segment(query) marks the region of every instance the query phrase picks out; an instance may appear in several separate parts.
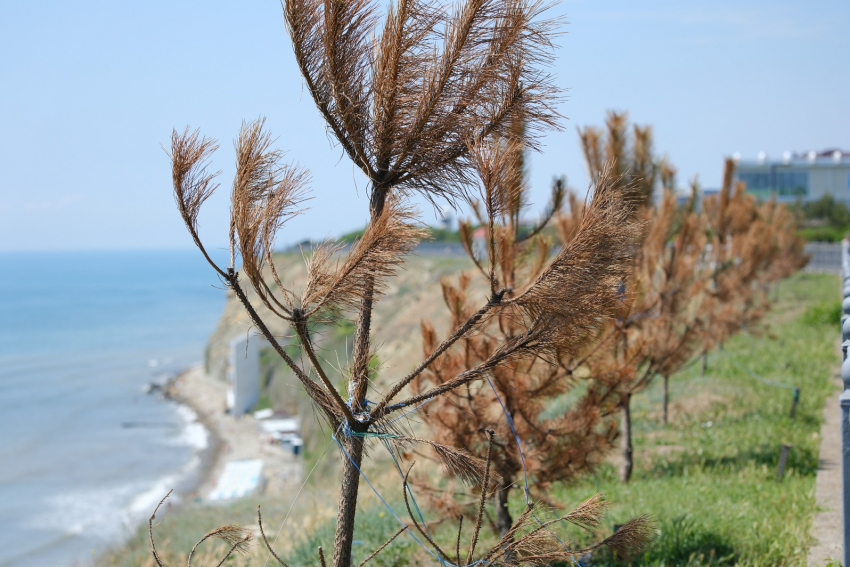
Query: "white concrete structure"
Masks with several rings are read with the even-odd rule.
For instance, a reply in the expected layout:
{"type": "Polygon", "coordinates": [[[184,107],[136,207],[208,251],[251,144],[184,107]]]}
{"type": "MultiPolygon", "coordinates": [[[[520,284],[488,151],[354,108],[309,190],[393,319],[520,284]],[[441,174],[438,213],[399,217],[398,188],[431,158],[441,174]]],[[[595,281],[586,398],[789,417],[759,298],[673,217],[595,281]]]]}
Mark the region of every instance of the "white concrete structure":
{"type": "Polygon", "coordinates": [[[250,411],[257,403],[260,393],[260,371],[259,354],[261,338],[249,333],[231,340],[229,344],[229,355],[227,405],[228,411],[235,415],[241,415],[250,411]]]}
{"type": "Polygon", "coordinates": [[[300,430],[300,420],[297,418],[280,418],[278,419],[268,419],[260,421],[260,428],[267,433],[298,433],[300,430]]]}
{"type": "Polygon", "coordinates": [[[263,460],[240,460],[227,463],[221,476],[218,480],[216,487],[209,496],[209,501],[218,501],[229,500],[249,496],[259,491],[265,483],[265,479],[262,473],[264,465],[263,460]]]}

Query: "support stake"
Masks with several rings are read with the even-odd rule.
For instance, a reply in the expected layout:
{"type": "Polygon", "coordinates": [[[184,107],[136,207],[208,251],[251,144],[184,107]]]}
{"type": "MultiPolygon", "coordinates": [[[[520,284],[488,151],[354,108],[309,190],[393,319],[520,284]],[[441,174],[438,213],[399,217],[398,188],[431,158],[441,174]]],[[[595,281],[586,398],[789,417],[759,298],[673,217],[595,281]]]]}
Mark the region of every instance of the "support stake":
{"type": "Polygon", "coordinates": [[[794,390],[792,404],[790,414],[791,419],[795,418],[797,408],[800,398],[800,388],[795,386],[794,390]]]}
{"type": "Polygon", "coordinates": [[[781,447],[776,476],[777,483],[783,480],[787,463],[788,457],[790,451],[791,445],[783,444],[781,447]]]}

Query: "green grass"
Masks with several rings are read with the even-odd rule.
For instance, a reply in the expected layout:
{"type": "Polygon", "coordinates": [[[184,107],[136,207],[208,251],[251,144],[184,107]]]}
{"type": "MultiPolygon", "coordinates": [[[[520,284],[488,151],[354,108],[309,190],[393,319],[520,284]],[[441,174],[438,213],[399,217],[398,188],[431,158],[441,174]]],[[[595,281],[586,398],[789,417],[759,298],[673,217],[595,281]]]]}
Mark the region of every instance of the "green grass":
{"type": "Polygon", "coordinates": [[[819,226],[817,227],[803,227],[798,230],[798,234],[806,240],[810,242],[840,242],[850,231],[850,226],[819,226]]]}
{"type": "MultiPolygon", "coordinates": [[[[647,552],[634,563],[645,566],[712,566],[716,565],[805,566],[812,520],[822,412],[837,365],[836,348],[840,313],[834,307],[839,291],[837,276],[799,274],[780,284],[777,301],[756,334],[743,333],[727,342],[722,352],[710,353],[708,373],[701,377],[699,363],[671,380],[671,425],[660,425],[660,381],[633,400],[636,467],[631,483],[618,482],[614,457],[594,474],[567,485],[556,485],[546,497],[569,508],[601,489],[611,504],[610,513],[597,534],[568,533],[588,544],[610,534],[614,526],[637,514],[649,514],[657,520],[659,534],[647,552]],[[799,387],[802,393],[795,419],[789,417],[793,393],[790,389],[766,385],[742,371],[733,361],[767,379],[799,387]],[[781,444],[793,445],[783,481],[776,481],[776,467],[781,444]]],[[[327,551],[332,547],[334,494],[326,488],[337,484],[340,457],[332,449],[302,495],[285,532],[285,558],[294,566],[317,564],[316,547],[321,543],[327,551]]],[[[193,506],[159,515],[166,520],[159,530],[171,550],[187,550],[205,531],[225,523],[256,524],[256,497],[222,507],[193,506]]],[[[391,535],[398,523],[363,485],[353,556],[357,564],[391,535]]],[[[402,536],[382,553],[373,565],[435,564],[409,536],[402,536]]],[[[147,564],[146,525],[123,548],[103,558],[99,565],[122,567],[147,564]]],[[[289,502],[262,500],[266,526],[279,526],[289,502]]],[[[386,478],[379,488],[404,519],[397,478],[386,478]]],[[[227,565],[263,565],[259,548],[246,559],[235,560],[227,565]]],[[[440,541],[454,541],[452,522],[435,528],[440,541]]],[[[522,491],[515,489],[511,507],[516,518],[523,509],[522,491]]],[[[368,464],[367,474],[375,481],[386,464],[379,460],[368,464]]],[[[594,566],[615,565],[612,559],[601,552],[591,559],[594,566]]],[[[439,512],[423,510],[428,521],[439,519],[439,512]]],[[[311,464],[318,457],[316,453],[307,459],[311,464]]]]}
{"type": "MultiPolygon", "coordinates": [[[[636,565],[741,565],[756,566],[805,565],[811,521],[815,508],[813,493],[818,463],[819,433],[823,408],[837,364],[835,351],[840,314],[833,306],[839,287],[836,276],[800,274],[780,284],[779,296],[758,335],[742,334],[727,342],[722,352],[711,353],[708,374],[701,376],[698,364],[671,381],[672,403],[680,405],[668,427],[659,424],[660,383],[636,398],[634,411],[636,470],[630,484],[619,483],[613,462],[603,465],[596,475],[571,486],[557,487],[549,496],[566,505],[574,505],[600,488],[612,504],[607,531],[635,514],[649,513],[659,522],[658,538],[636,565]],[[789,417],[793,390],[766,385],[745,374],[732,360],[767,379],[800,387],[802,394],[795,420],[789,417]],[[776,468],[781,444],[792,444],[785,479],[776,481],[776,468]]],[[[615,564],[608,557],[597,556],[593,565],[615,564]]]]}
{"type": "MultiPolygon", "coordinates": [[[[256,502],[250,498],[227,506],[212,506],[190,505],[173,511],[167,504],[160,509],[154,522],[154,530],[158,551],[172,561],[165,560],[167,565],[185,564],[186,554],[203,535],[212,529],[225,524],[256,525],[257,519],[256,502]],[[175,561],[177,555],[181,556],[180,562],[175,561]]],[[[131,567],[152,564],[147,522],[145,522],[123,546],[100,556],[95,563],[96,567],[131,567]]],[[[286,511],[282,503],[263,502],[264,525],[279,525],[286,511]]]]}
{"type": "Polygon", "coordinates": [[[801,320],[804,324],[812,326],[827,325],[834,325],[836,321],[840,322],[842,311],[840,300],[819,302],[809,307],[803,314],[801,320]]]}

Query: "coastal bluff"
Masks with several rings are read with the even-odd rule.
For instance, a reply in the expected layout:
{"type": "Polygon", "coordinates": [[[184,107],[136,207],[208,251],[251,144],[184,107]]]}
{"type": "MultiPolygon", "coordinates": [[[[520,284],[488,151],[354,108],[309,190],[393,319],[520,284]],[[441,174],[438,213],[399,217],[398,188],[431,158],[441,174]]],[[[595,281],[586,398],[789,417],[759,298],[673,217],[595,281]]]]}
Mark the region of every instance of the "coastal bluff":
{"type": "MultiPolygon", "coordinates": [[[[373,346],[377,349],[381,367],[392,374],[408,372],[422,359],[422,343],[420,325],[423,319],[432,321],[439,332],[445,331],[449,319],[442,295],[441,278],[458,276],[461,271],[476,269],[467,258],[455,256],[415,255],[410,256],[396,277],[389,280],[386,293],[378,298],[373,316],[373,346]]],[[[232,291],[228,290],[224,309],[208,342],[205,353],[205,368],[208,375],[218,380],[226,380],[229,362],[229,343],[234,337],[256,332],[246,311],[232,291]]],[[[300,253],[282,253],[275,255],[275,264],[283,284],[298,296],[306,285],[307,272],[304,259],[300,253]]],[[[336,327],[320,329],[316,334],[317,343],[328,354],[335,349],[343,365],[353,326],[344,322],[336,327]]],[[[273,314],[260,300],[245,278],[243,284],[253,305],[260,316],[282,343],[286,344],[291,334],[288,324],[273,314]]],[[[472,277],[472,298],[480,291],[482,305],[486,300],[487,291],[484,279],[472,277]]],[[[276,289],[274,282],[269,277],[269,286],[276,289]]],[[[336,355],[325,357],[336,363],[336,355]]]]}

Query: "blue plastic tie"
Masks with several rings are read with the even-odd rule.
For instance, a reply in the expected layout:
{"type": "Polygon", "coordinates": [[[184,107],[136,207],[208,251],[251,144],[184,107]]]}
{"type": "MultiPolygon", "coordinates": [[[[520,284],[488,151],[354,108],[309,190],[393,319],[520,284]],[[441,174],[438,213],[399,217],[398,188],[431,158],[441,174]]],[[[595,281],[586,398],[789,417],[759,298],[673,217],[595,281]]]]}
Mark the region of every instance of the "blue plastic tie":
{"type": "Polygon", "coordinates": [[[430,554],[436,558],[437,556],[416,537],[406,525],[398,516],[391,507],[370,482],[368,478],[339,441],[335,435],[331,436],[346,456],[355,467],[366,482],[376,495],[399,523],[406,528],[406,530],[416,542],[426,550],[430,554]]]}
{"type": "MultiPolygon", "coordinates": [[[[366,475],[353,459],[336,436],[341,431],[344,436],[349,437],[356,435],[346,420],[339,427],[332,438],[394,518],[403,526],[415,542],[445,567],[460,567],[443,558],[441,554],[436,554],[418,538],[400,518],[372,484],[366,475]]],[[[459,376],[465,376],[473,372],[481,374],[485,377],[502,409],[509,427],[514,437],[522,463],[526,504],[531,505],[529,484],[526,464],[520,438],[514,425],[513,419],[494,386],[488,373],[477,370],[462,372],[459,376]]],[[[404,473],[398,460],[387,439],[394,436],[385,432],[377,432],[370,436],[380,438],[385,447],[388,451],[400,475],[404,479],[404,473]]],[[[427,534],[431,535],[411,488],[407,485],[406,491],[410,496],[417,514],[422,523],[427,534]]],[[[427,399],[417,406],[389,422],[393,423],[417,411],[423,406],[436,398],[432,397],[427,399]]],[[[568,553],[572,553],[566,543],[548,528],[543,528],[561,544],[568,553]]],[[[492,565],[490,561],[478,560],[466,567],[473,567],[480,564],[492,565]]],[[[532,515],[538,523],[542,526],[544,522],[532,510],[532,515]]],[[[571,556],[573,563],[578,567],[583,567],[575,558],[571,556]]],[[[401,404],[386,406],[390,409],[401,407],[401,404]]],[[[377,405],[373,402],[365,400],[366,405],[377,405]]],[[[353,404],[350,399],[349,408],[353,404]]],[[[368,435],[357,435],[363,437],[368,435]]]]}
{"type": "MultiPolygon", "coordinates": [[[[503,410],[508,424],[515,439],[518,449],[523,469],[526,502],[527,506],[531,504],[527,470],[519,436],[514,426],[513,420],[511,415],[502,401],[488,374],[484,371],[485,378],[493,391],[495,396],[503,410]]],[[[564,548],[568,553],[572,553],[566,543],[560,539],[557,535],[547,528],[542,528],[555,538],[564,548]]],[[[532,515],[542,527],[544,523],[533,510],[532,515]]],[[[579,564],[571,554],[571,558],[577,567],[579,564]]]]}

